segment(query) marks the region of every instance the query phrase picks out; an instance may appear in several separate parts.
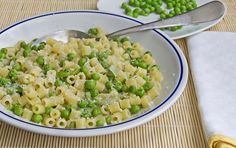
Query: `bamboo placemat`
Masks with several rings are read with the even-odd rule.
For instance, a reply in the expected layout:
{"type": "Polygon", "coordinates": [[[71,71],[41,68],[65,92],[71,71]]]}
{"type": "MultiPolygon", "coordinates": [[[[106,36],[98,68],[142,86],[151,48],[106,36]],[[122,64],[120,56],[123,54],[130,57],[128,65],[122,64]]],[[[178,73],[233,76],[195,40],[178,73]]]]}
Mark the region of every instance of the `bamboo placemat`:
{"type": "MultiPolygon", "coordinates": [[[[203,131],[197,106],[197,100],[190,70],[189,79],[185,90],[177,102],[168,110],[160,116],[153,120],[141,126],[125,131],[113,134],[103,136],[79,138],[71,138],[47,136],[33,133],[16,128],[0,121],[0,148],[7,148],[19,147],[23,148],[42,148],[46,147],[67,148],[81,147],[82,148],[90,148],[97,147],[102,148],[106,147],[110,148],[123,147],[132,148],[130,147],[139,148],[203,148],[207,146],[203,131]]],[[[96,9],[96,4],[97,0],[0,0],[0,29],[12,23],[31,16],[52,11],[71,9],[96,9]]],[[[229,31],[236,32],[236,0],[225,0],[228,7],[228,12],[225,18],[217,25],[211,28],[212,31],[229,31]]],[[[183,51],[188,61],[189,61],[188,52],[184,38],[176,41],[183,51]]]]}

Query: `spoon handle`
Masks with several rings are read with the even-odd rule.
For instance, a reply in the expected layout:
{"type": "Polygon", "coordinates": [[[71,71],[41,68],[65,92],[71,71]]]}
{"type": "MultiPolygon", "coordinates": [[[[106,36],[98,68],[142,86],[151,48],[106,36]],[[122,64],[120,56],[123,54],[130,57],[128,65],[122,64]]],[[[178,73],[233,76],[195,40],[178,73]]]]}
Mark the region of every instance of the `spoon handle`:
{"type": "Polygon", "coordinates": [[[223,16],[225,11],[225,7],[223,3],[219,1],[212,1],[210,2],[205,4],[193,10],[183,14],[163,20],[154,21],[146,24],[139,25],[132,27],[120,30],[107,35],[107,37],[111,37],[110,38],[127,34],[141,31],[153,29],[169,27],[176,26],[183,26],[191,24],[196,24],[213,21],[218,19],[223,16]]]}

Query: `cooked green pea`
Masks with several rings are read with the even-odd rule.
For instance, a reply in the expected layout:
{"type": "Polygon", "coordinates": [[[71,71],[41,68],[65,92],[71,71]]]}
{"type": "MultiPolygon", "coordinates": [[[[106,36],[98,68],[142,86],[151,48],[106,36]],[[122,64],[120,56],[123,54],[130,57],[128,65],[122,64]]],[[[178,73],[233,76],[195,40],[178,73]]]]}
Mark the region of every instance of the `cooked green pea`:
{"type": "Polygon", "coordinates": [[[44,60],[43,56],[38,56],[36,60],[37,64],[39,64],[41,66],[45,65],[44,64],[44,60]]]}
{"type": "Polygon", "coordinates": [[[107,61],[103,60],[102,62],[101,60],[101,65],[104,66],[102,67],[106,69],[110,67],[109,63],[107,61]]]}
{"type": "Polygon", "coordinates": [[[88,57],[91,59],[97,56],[97,53],[94,51],[92,51],[88,57]]]}
{"type": "Polygon", "coordinates": [[[148,65],[144,62],[139,62],[138,66],[144,69],[147,69],[148,67],[148,65]]]}
{"type": "Polygon", "coordinates": [[[145,92],[144,88],[140,87],[142,88],[137,89],[135,94],[140,97],[144,96],[145,92]]]}
{"type": "Polygon", "coordinates": [[[123,43],[126,41],[129,41],[129,38],[128,37],[124,37],[120,39],[120,42],[123,43]]]}
{"type": "Polygon", "coordinates": [[[74,53],[68,53],[67,56],[67,60],[72,61],[76,56],[76,54],[74,53]]]}
{"type": "Polygon", "coordinates": [[[148,81],[143,85],[143,89],[146,91],[150,90],[153,86],[153,83],[152,83],[148,81]]]}
{"type": "Polygon", "coordinates": [[[70,74],[71,73],[67,70],[62,70],[58,72],[57,73],[57,77],[61,79],[68,77],[70,74]]]}
{"type": "Polygon", "coordinates": [[[139,112],[141,108],[140,107],[139,105],[131,105],[131,106],[130,110],[131,114],[135,114],[139,112]]]}
{"type": "Polygon", "coordinates": [[[116,81],[114,85],[114,87],[117,91],[121,91],[122,87],[122,83],[120,81],[116,81]]]}
{"type": "Polygon", "coordinates": [[[97,120],[96,122],[96,126],[99,127],[104,126],[104,124],[105,124],[103,120],[97,120]]]}
{"type": "Polygon", "coordinates": [[[48,64],[45,64],[43,67],[44,72],[47,73],[47,71],[54,69],[48,64]]]}
{"type": "Polygon", "coordinates": [[[98,108],[94,108],[92,112],[92,115],[95,117],[101,114],[102,114],[101,109],[97,107],[98,108]]]}
{"type": "Polygon", "coordinates": [[[84,108],[87,107],[88,103],[89,105],[88,101],[83,100],[81,101],[80,101],[78,105],[79,105],[80,108],[84,108]]]}
{"type": "Polygon", "coordinates": [[[58,87],[62,85],[63,83],[60,79],[56,79],[55,84],[56,87],[58,87]]]}
{"type": "Polygon", "coordinates": [[[17,63],[13,66],[13,70],[14,69],[18,71],[21,71],[22,69],[21,65],[18,63],[17,63]]]}
{"type": "Polygon", "coordinates": [[[65,109],[61,111],[61,117],[67,119],[69,118],[70,112],[69,110],[65,109]]]}
{"type": "Polygon", "coordinates": [[[87,67],[83,66],[82,68],[81,66],[81,72],[83,72],[87,77],[89,73],[89,72],[87,67]]]}
{"type": "Polygon", "coordinates": [[[108,80],[105,84],[105,86],[108,90],[112,88],[112,83],[109,81],[108,80]]]}
{"type": "Polygon", "coordinates": [[[45,107],[45,114],[50,114],[50,113],[53,108],[48,106],[49,107],[45,107]]]}
{"type": "Polygon", "coordinates": [[[20,47],[24,49],[25,49],[27,45],[25,41],[23,41],[20,43],[20,47]]]}
{"type": "Polygon", "coordinates": [[[29,56],[29,55],[31,51],[30,47],[27,46],[23,51],[23,56],[25,57],[29,56]]]}
{"type": "Polygon", "coordinates": [[[46,44],[45,42],[41,42],[38,47],[37,50],[41,50],[44,49],[44,48],[46,44]]]}
{"type": "Polygon", "coordinates": [[[99,93],[97,89],[92,89],[94,90],[90,90],[91,97],[93,97],[93,98],[97,96],[98,96],[99,93]]]}
{"type": "Polygon", "coordinates": [[[129,88],[129,92],[134,93],[135,95],[136,89],[134,86],[130,86],[129,88]]]}
{"type": "Polygon", "coordinates": [[[128,3],[124,2],[123,2],[121,6],[121,8],[126,9],[128,6],[129,8],[128,3]]]}
{"type": "Polygon", "coordinates": [[[129,87],[124,84],[123,86],[122,84],[122,89],[120,89],[124,92],[128,92],[129,91],[129,87]]]}
{"type": "Polygon", "coordinates": [[[76,128],[76,122],[75,121],[71,121],[68,127],[71,128],[76,128]]]}
{"type": "Polygon", "coordinates": [[[11,83],[11,80],[6,78],[1,78],[0,76],[0,86],[4,86],[11,83]]]}
{"type": "Polygon", "coordinates": [[[38,114],[33,114],[32,119],[31,120],[36,123],[40,123],[43,119],[42,115],[38,114]]]}
{"type": "Polygon", "coordinates": [[[16,93],[20,94],[21,96],[23,93],[23,88],[19,86],[16,88],[16,93]]]}
{"type": "Polygon", "coordinates": [[[78,63],[81,67],[82,66],[87,62],[87,58],[83,57],[78,61],[78,63]]]}
{"type": "Polygon", "coordinates": [[[88,31],[89,34],[96,36],[99,32],[98,28],[90,28],[88,31]]]}
{"type": "Polygon", "coordinates": [[[115,77],[114,73],[110,70],[107,71],[107,76],[109,80],[113,80],[115,77]]]}
{"type": "Polygon", "coordinates": [[[89,80],[85,81],[85,89],[90,90],[92,90],[96,88],[96,81],[92,80],[89,80]]]}
{"type": "Polygon", "coordinates": [[[14,69],[13,69],[9,71],[8,75],[11,79],[15,79],[17,76],[17,71],[14,69]]]}
{"type": "Polygon", "coordinates": [[[17,115],[17,116],[21,116],[23,113],[23,107],[21,105],[17,104],[15,105],[13,105],[13,113],[17,115]]]}
{"type": "Polygon", "coordinates": [[[107,124],[111,124],[112,118],[110,115],[106,117],[106,122],[107,124]]]}
{"type": "Polygon", "coordinates": [[[100,75],[97,73],[93,73],[91,77],[92,77],[93,80],[99,80],[100,79],[100,75]]]}

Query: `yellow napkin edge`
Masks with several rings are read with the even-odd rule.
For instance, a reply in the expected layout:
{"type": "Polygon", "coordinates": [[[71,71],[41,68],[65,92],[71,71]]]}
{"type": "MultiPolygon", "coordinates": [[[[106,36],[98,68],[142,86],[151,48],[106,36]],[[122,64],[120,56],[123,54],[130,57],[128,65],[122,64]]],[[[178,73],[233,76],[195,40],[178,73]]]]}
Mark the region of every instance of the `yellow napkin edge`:
{"type": "Polygon", "coordinates": [[[210,136],[208,140],[208,144],[209,148],[236,148],[236,140],[226,136],[218,134],[216,134],[211,136],[210,136]]]}

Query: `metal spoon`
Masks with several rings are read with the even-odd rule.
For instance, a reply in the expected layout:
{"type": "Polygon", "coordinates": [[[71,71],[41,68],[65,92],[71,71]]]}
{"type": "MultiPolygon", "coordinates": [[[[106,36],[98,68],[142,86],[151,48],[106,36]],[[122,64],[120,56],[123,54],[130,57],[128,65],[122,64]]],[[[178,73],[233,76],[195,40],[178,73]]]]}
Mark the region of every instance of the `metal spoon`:
{"type": "MultiPolygon", "coordinates": [[[[191,11],[163,20],[154,21],[149,23],[135,26],[123,29],[106,35],[109,38],[111,38],[131,33],[147,30],[161,28],[177,26],[182,26],[196,24],[208,22],[217,20],[223,16],[226,9],[223,3],[219,1],[212,1],[210,2],[205,4],[191,11]]],[[[47,35],[40,38],[33,42],[34,46],[35,45],[49,38],[53,38],[62,41],[67,42],[69,37],[70,38],[91,38],[93,37],[84,32],[76,30],[61,30],[47,35]]]]}

